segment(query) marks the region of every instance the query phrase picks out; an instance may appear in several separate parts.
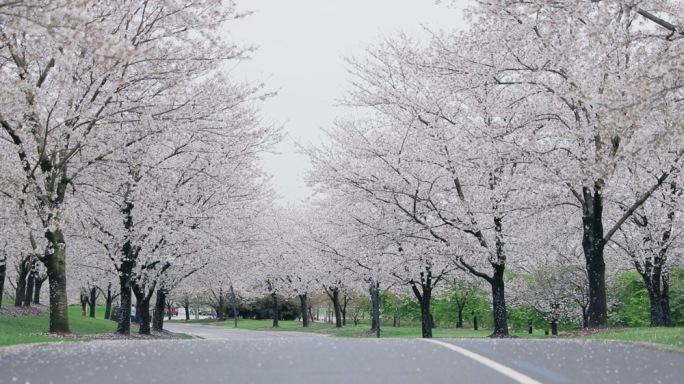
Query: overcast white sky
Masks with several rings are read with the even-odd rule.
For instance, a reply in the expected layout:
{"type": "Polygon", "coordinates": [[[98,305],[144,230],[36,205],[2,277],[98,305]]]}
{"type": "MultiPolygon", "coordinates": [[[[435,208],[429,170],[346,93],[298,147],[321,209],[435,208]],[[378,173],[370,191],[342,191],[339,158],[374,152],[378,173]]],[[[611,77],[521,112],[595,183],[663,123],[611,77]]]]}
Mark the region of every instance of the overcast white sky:
{"type": "Polygon", "coordinates": [[[435,30],[463,26],[460,9],[448,8],[445,1],[437,6],[433,0],[238,0],[238,9],[255,11],[253,15],[230,24],[231,38],[258,46],[259,50],[253,55],[253,60],[240,64],[234,73],[248,78],[264,80],[270,90],[279,90],[279,95],[267,102],[263,112],[267,119],[284,124],[289,137],[278,148],[279,154],[265,158],[265,168],[275,176],[274,184],[285,202],[298,202],[312,194],[304,183],[303,178],[308,169],[308,161],[295,153],[294,141],[306,143],[319,141],[322,127],[329,126],[339,112],[334,108],[335,100],[341,97],[347,80],[343,59],[352,55],[360,56],[368,45],[385,36],[391,36],[401,31],[411,34],[423,33],[423,25],[435,30]]]}

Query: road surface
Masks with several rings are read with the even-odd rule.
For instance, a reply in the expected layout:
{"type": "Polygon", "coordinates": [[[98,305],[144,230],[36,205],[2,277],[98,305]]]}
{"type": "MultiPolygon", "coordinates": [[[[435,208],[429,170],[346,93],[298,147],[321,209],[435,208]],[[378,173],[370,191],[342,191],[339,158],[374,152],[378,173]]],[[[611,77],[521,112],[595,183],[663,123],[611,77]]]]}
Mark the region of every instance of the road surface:
{"type": "Polygon", "coordinates": [[[503,340],[447,339],[433,340],[411,339],[342,339],[302,333],[249,331],[215,327],[168,324],[168,330],[193,334],[204,339],[176,340],[67,342],[47,345],[0,348],[0,383],[147,383],[299,383],[446,383],[684,383],[684,356],[640,347],[600,341],[507,339],[503,340]]]}

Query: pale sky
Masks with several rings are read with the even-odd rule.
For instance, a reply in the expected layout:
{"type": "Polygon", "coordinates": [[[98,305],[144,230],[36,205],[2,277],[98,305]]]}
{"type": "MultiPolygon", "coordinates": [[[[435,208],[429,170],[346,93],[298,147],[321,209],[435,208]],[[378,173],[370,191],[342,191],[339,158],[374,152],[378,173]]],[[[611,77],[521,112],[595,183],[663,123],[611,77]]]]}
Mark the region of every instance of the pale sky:
{"type": "Polygon", "coordinates": [[[308,160],[295,152],[294,140],[302,143],[319,142],[322,128],[330,125],[340,111],[334,107],[335,101],[342,96],[347,80],[344,57],[362,56],[366,47],[386,36],[392,36],[401,31],[411,35],[424,33],[422,25],[434,30],[460,28],[463,24],[459,8],[447,7],[449,0],[437,5],[434,0],[238,0],[238,9],[255,11],[250,17],[231,23],[229,38],[260,47],[251,60],[241,64],[232,72],[238,76],[265,81],[269,90],[278,90],[278,95],[266,102],[263,112],[266,119],[284,124],[288,137],[277,149],[281,154],[265,158],[265,168],[275,176],[274,185],[283,198],[282,202],[298,202],[310,196],[311,192],[302,180],[308,169],[308,160]]]}

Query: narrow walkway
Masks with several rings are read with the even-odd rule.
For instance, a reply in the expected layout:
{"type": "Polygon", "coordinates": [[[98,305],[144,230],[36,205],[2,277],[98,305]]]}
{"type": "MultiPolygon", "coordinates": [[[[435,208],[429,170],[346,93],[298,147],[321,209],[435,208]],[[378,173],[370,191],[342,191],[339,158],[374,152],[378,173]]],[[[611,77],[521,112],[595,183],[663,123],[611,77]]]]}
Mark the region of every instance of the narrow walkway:
{"type": "Polygon", "coordinates": [[[184,333],[198,338],[207,339],[272,339],[276,338],[281,339],[312,337],[326,337],[324,335],[313,333],[286,331],[256,331],[237,328],[219,326],[176,323],[164,323],[164,329],[176,333],[184,333]]]}

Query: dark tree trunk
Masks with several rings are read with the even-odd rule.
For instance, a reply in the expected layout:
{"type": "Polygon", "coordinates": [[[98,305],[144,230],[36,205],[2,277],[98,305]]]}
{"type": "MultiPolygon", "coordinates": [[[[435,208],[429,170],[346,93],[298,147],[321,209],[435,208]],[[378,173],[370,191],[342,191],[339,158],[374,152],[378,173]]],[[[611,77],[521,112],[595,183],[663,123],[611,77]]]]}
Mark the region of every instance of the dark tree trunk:
{"type": "Polygon", "coordinates": [[[71,333],[69,325],[68,316],[67,282],[66,271],[66,246],[62,230],[58,229],[53,232],[49,231],[45,233],[49,243],[46,252],[44,263],[47,270],[48,276],[50,304],[50,332],[55,333],[71,333]]]}
{"type": "Polygon", "coordinates": [[[421,318],[422,338],[432,338],[433,318],[430,310],[432,285],[432,279],[431,274],[428,270],[427,277],[425,277],[425,273],[421,273],[421,280],[423,280],[420,284],[411,280],[412,290],[419,302],[421,311],[421,318]],[[421,289],[417,288],[420,286],[421,289]]]}
{"type": "Polygon", "coordinates": [[[217,321],[225,321],[225,302],[224,295],[222,289],[220,289],[219,293],[217,311],[217,321]]]}
{"type": "MultiPolygon", "coordinates": [[[[644,263],[634,262],[635,266],[645,285],[649,295],[650,311],[650,325],[653,327],[658,327],[662,325],[663,314],[661,284],[663,263],[666,249],[662,248],[657,256],[652,259],[647,256],[644,263]]],[[[665,243],[669,237],[669,231],[666,231],[663,237],[665,243]]],[[[644,239],[644,243],[652,241],[649,235],[644,239]]],[[[637,222],[641,227],[647,225],[637,222]]]]}
{"type": "Polygon", "coordinates": [[[381,333],[380,314],[379,286],[379,282],[371,282],[370,288],[370,292],[372,305],[372,318],[371,331],[375,331],[377,339],[379,338],[381,333]]]}
{"type": "Polygon", "coordinates": [[[582,244],[585,257],[589,291],[588,318],[588,327],[606,326],[607,322],[607,305],[605,275],[604,246],[605,247],[603,222],[602,221],[602,213],[603,209],[602,200],[602,186],[596,185],[593,190],[587,187],[583,187],[583,215],[582,219],[583,225],[583,235],[582,244]]]}
{"type": "Polygon", "coordinates": [[[167,320],[171,320],[173,315],[172,310],[173,312],[173,302],[169,300],[167,300],[166,303],[167,316],[167,320]]]}
{"type": "Polygon", "coordinates": [[[188,321],[190,320],[190,315],[189,306],[190,308],[189,302],[185,302],[183,306],[185,311],[185,320],[188,321]]]}
{"type": "Polygon", "coordinates": [[[305,293],[303,294],[298,295],[300,302],[300,311],[302,318],[302,326],[305,327],[309,327],[308,309],[307,294],[305,293]]]}
{"type": "Polygon", "coordinates": [[[161,288],[157,290],[153,320],[153,330],[159,332],[163,331],[164,316],[164,312],[166,305],[166,297],[167,293],[165,289],[161,288]]]}
{"type": "Polygon", "coordinates": [[[238,324],[238,315],[237,304],[237,300],[233,286],[231,284],[230,288],[231,294],[231,305],[233,310],[234,328],[237,328],[238,324]]]}
{"type": "MultiPolygon", "coordinates": [[[[135,309],[136,317],[134,321],[136,324],[140,324],[140,312],[141,314],[140,306],[140,302],[139,302],[136,297],[135,309]]],[[[133,289],[133,294],[135,298],[135,292],[133,289]]]]}
{"type": "Polygon", "coordinates": [[[81,313],[82,316],[86,316],[88,303],[88,297],[86,293],[82,291],[80,295],[80,302],[82,310],[81,313]]]}
{"type": "Polygon", "coordinates": [[[30,262],[29,264],[28,258],[24,258],[19,264],[15,294],[15,301],[14,306],[18,307],[22,306],[25,300],[26,289],[27,279],[30,270],[29,268],[30,262]]]}
{"type": "Polygon", "coordinates": [[[494,273],[491,280],[493,310],[494,326],[494,331],[493,336],[500,337],[507,336],[509,335],[507,321],[507,315],[505,297],[504,273],[505,267],[504,265],[494,265],[494,273]]]}
{"type": "Polygon", "coordinates": [[[137,297],[136,298],[136,306],[138,309],[137,315],[139,320],[139,330],[138,334],[147,335],[151,334],[151,328],[150,305],[150,299],[145,299],[138,304],[137,297]]]}
{"type": "Polygon", "coordinates": [[[120,279],[120,298],[121,304],[119,310],[117,333],[120,334],[130,334],[130,329],[132,301],[132,293],[130,272],[127,263],[123,262],[121,267],[119,281],[120,279]]]}
{"type": "Polygon", "coordinates": [[[97,295],[97,287],[91,287],[90,291],[89,306],[90,308],[89,317],[94,318],[95,318],[95,314],[97,295]]]}
{"type": "Polygon", "coordinates": [[[464,325],[463,314],[464,309],[467,302],[467,297],[463,297],[461,298],[456,300],[457,306],[457,314],[458,318],[457,321],[456,328],[463,328],[464,325]]]}
{"type": "MultiPolygon", "coordinates": [[[[121,302],[120,311],[118,319],[117,333],[122,334],[130,334],[130,329],[132,301],[132,271],[136,264],[138,250],[132,244],[129,238],[123,245],[121,251],[123,259],[119,268],[120,296],[121,302]]],[[[133,203],[126,201],[126,205],[122,210],[124,217],[124,228],[128,231],[132,232],[134,228],[134,224],[132,214],[134,207],[133,203]]],[[[136,318],[141,315],[136,311],[136,318]]]]}
{"type": "Polygon", "coordinates": [[[272,299],[273,313],[273,325],[272,325],[274,328],[279,327],[279,315],[280,317],[278,305],[277,295],[276,293],[272,293],[271,295],[272,299]]]}
{"type": "Polygon", "coordinates": [[[32,269],[29,273],[26,280],[26,292],[24,296],[23,306],[30,306],[31,303],[33,298],[34,293],[34,289],[36,277],[36,273],[35,269],[32,268],[32,269]]]}
{"type": "Polygon", "coordinates": [[[333,293],[333,303],[335,319],[335,327],[338,328],[342,328],[342,315],[340,299],[339,294],[339,289],[336,289],[333,293]]]}
{"type": "Polygon", "coordinates": [[[551,334],[554,335],[558,335],[558,324],[557,320],[552,320],[550,324],[551,328],[551,334]]]}
{"type": "Polygon", "coordinates": [[[107,287],[107,292],[103,293],[105,297],[105,311],[104,318],[108,320],[111,319],[112,315],[112,304],[114,299],[120,295],[114,295],[111,288],[113,284],[109,283],[107,287]]]}
{"type": "Polygon", "coordinates": [[[342,325],[346,327],[347,308],[348,304],[351,300],[345,291],[344,294],[343,302],[341,310],[342,314],[342,325]]]}
{"type": "Polygon", "coordinates": [[[44,275],[40,276],[36,276],[36,278],[34,282],[34,294],[33,303],[37,305],[41,304],[40,303],[41,290],[44,282],[46,281],[47,277],[47,275],[44,275]]]}
{"type": "Polygon", "coordinates": [[[421,318],[422,338],[432,338],[432,330],[434,327],[434,319],[430,311],[430,302],[424,299],[427,293],[423,292],[423,300],[421,300],[421,318]]]}
{"type": "Polygon", "coordinates": [[[373,331],[376,330],[378,322],[376,316],[376,302],[375,289],[373,285],[373,283],[371,283],[370,291],[371,305],[371,329],[369,330],[373,331]]]}
{"type": "Polygon", "coordinates": [[[332,288],[326,288],[325,290],[333,305],[334,310],[335,322],[335,328],[342,328],[342,320],[340,300],[339,291],[339,287],[334,287],[332,288]]]}
{"type": "Polygon", "coordinates": [[[653,327],[658,327],[662,325],[662,319],[663,315],[662,306],[662,296],[660,290],[660,284],[651,284],[651,286],[646,286],[649,294],[650,308],[650,325],[653,327]]]}
{"type": "Polygon", "coordinates": [[[112,308],[112,304],[111,293],[107,295],[105,301],[105,308],[104,319],[105,319],[109,320],[111,317],[112,308]]]}
{"type": "Polygon", "coordinates": [[[151,334],[151,330],[150,307],[150,303],[151,295],[146,295],[145,288],[143,287],[137,287],[134,283],[133,292],[136,298],[136,313],[139,323],[139,334],[143,335],[147,335],[151,334]]]}
{"type": "Polygon", "coordinates": [[[394,311],[393,323],[393,327],[399,327],[400,322],[399,317],[399,308],[395,306],[394,311]]]}
{"type": "Polygon", "coordinates": [[[4,296],[4,288],[6,273],[6,257],[0,261],[0,308],[2,308],[2,299],[4,296]]]}
{"type": "Polygon", "coordinates": [[[662,321],[662,325],[668,327],[672,327],[672,319],[670,305],[669,296],[670,286],[669,271],[666,269],[664,269],[662,275],[662,288],[661,297],[662,321]]]}

